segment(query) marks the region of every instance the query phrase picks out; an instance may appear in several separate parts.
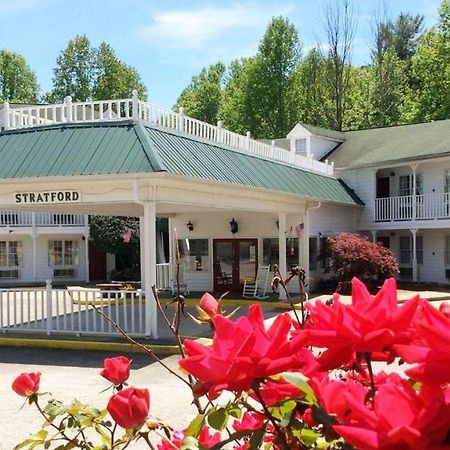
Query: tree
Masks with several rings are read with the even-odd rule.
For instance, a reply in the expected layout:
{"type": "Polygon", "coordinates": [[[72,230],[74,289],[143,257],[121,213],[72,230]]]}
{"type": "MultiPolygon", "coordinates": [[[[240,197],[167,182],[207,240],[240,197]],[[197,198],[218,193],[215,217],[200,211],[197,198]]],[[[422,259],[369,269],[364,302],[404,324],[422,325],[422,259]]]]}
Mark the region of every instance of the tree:
{"type": "Polygon", "coordinates": [[[338,0],[333,6],[330,2],[325,4],[324,17],[324,26],[327,37],[327,73],[326,80],[330,85],[332,107],[326,111],[335,129],[341,131],[343,128],[344,119],[346,111],[348,94],[351,74],[351,53],[356,27],[353,11],[351,5],[350,0],[338,0]]]}
{"type": "Polygon", "coordinates": [[[65,97],[70,95],[74,101],[85,101],[91,97],[96,71],[95,52],[91,45],[90,41],[86,35],[82,35],[70,40],[65,50],[61,52],[57,59],[57,64],[54,70],[53,87],[52,91],[46,97],[48,101],[55,102],[62,102],[65,97]]]}
{"type": "Polygon", "coordinates": [[[90,216],[90,236],[93,241],[95,246],[98,250],[117,255],[120,259],[123,267],[130,267],[133,273],[137,274],[140,261],[139,255],[140,249],[140,242],[139,221],[137,218],[127,217],[90,216]],[[128,243],[124,237],[126,232],[131,234],[128,243]]]}
{"type": "Polygon", "coordinates": [[[406,121],[426,121],[450,118],[450,4],[449,0],[443,0],[440,8],[438,24],[421,37],[416,53],[412,58],[411,71],[411,91],[408,97],[404,111],[404,117],[406,121]]]}
{"type": "Polygon", "coordinates": [[[319,259],[323,259],[330,258],[331,264],[330,269],[337,275],[340,282],[347,288],[352,278],[356,277],[369,284],[372,278],[376,277],[380,282],[388,278],[399,272],[398,264],[392,252],[380,243],[372,243],[365,237],[350,233],[343,232],[331,237],[327,238],[320,254],[319,259]]]}
{"type": "Polygon", "coordinates": [[[92,89],[92,98],[96,100],[100,100],[120,98],[129,98],[133,90],[136,89],[140,98],[144,100],[147,98],[147,90],[145,86],[142,82],[138,73],[134,68],[119,60],[115,52],[109,44],[102,42],[99,47],[95,52],[96,64],[97,69],[92,89]]]}
{"type": "Polygon", "coordinates": [[[225,67],[223,63],[219,62],[201,70],[198,75],[193,76],[190,85],[183,90],[178,98],[174,107],[177,111],[181,107],[185,108],[185,113],[190,116],[212,124],[216,124],[219,118],[219,111],[221,106],[222,94],[222,84],[225,71],[225,67]]]}
{"type": "Polygon", "coordinates": [[[300,48],[297,30],[293,24],[283,17],[275,17],[269,24],[259,46],[258,52],[254,57],[233,62],[230,67],[229,73],[226,77],[222,109],[224,123],[235,131],[244,132],[249,130],[254,138],[267,138],[285,136],[297,119],[296,115],[297,107],[293,108],[289,99],[293,92],[294,78],[294,72],[300,57],[300,48]]]}
{"type": "Polygon", "coordinates": [[[57,58],[57,65],[54,70],[53,89],[45,98],[49,101],[57,101],[62,102],[65,97],[70,95],[74,101],[99,100],[130,97],[133,89],[137,90],[141,98],[146,99],[146,89],[137,71],[122,61],[118,59],[112,47],[103,41],[97,49],[92,47],[88,37],[83,35],[70,40],[66,48],[57,58]]]}
{"type": "Polygon", "coordinates": [[[5,49],[0,51],[0,102],[23,103],[36,103],[38,98],[39,88],[35,74],[28,66],[24,58],[20,55],[11,51],[5,49]]]}

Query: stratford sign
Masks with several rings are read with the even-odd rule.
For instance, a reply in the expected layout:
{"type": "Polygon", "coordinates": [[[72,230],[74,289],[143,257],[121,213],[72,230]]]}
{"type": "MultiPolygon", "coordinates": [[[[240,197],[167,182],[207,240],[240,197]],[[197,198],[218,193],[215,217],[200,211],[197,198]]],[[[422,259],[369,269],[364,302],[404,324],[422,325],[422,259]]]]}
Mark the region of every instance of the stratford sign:
{"type": "Polygon", "coordinates": [[[30,192],[15,193],[15,204],[28,204],[63,203],[75,203],[80,201],[81,196],[79,191],[66,190],[68,191],[52,191],[30,192]]]}

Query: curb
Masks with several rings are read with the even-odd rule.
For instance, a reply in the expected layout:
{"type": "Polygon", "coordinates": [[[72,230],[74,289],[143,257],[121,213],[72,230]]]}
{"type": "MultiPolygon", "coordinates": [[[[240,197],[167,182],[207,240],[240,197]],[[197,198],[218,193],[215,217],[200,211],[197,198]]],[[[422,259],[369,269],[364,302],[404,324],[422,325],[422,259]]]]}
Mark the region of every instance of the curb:
{"type": "MultiPolygon", "coordinates": [[[[105,342],[85,341],[58,339],[51,339],[13,338],[0,338],[0,346],[24,347],[58,349],[81,350],[108,351],[134,353],[145,353],[140,348],[129,343],[105,342]]],[[[160,355],[172,355],[179,354],[178,347],[174,345],[152,344],[143,344],[148,348],[160,355]]]]}

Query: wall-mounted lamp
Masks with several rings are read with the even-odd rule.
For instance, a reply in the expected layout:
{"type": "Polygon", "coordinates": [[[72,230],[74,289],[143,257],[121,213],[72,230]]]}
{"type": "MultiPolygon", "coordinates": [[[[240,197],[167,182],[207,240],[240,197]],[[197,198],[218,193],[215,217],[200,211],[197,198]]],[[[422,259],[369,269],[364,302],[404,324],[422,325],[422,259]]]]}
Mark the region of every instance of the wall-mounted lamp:
{"type": "Polygon", "coordinates": [[[395,232],[390,232],[390,236],[393,237],[395,236],[395,232]]]}
{"type": "Polygon", "coordinates": [[[233,217],[232,220],[229,222],[231,230],[232,233],[235,234],[238,232],[238,224],[233,217]]]}
{"type": "Polygon", "coordinates": [[[279,228],[279,220],[275,220],[277,221],[275,222],[278,230],[279,228]]]}
{"type": "Polygon", "coordinates": [[[393,177],[395,176],[395,172],[390,172],[390,176],[393,177]]]}
{"type": "Polygon", "coordinates": [[[189,232],[192,232],[194,230],[194,226],[190,220],[189,220],[187,224],[186,225],[189,232]]]}

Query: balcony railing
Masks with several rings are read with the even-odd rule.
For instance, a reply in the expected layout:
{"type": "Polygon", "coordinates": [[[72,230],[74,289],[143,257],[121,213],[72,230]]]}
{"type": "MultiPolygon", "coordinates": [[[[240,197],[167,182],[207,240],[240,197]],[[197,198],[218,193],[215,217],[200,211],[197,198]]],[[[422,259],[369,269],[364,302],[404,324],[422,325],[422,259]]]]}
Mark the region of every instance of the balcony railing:
{"type": "Polygon", "coordinates": [[[275,146],[275,141],[270,145],[251,138],[249,132],[245,135],[238,134],[223,128],[220,121],[216,126],[185,115],[182,107],[178,113],[141,100],[140,101],[135,90],[132,98],[126,99],[79,102],[73,102],[68,96],[62,104],[28,106],[21,108],[9,106],[8,102],[4,104],[3,115],[0,119],[5,129],[16,129],[63,123],[71,123],[109,121],[129,119],[141,120],[145,122],[181,132],[226,146],[235,151],[266,159],[332,176],[334,171],[332,163],[318,161],[312,157],[305,157],[275,146]]]}
{"type": "Polygon", "coordinates": [[[38,227],[83,227],[88,225],[87,216],[82,215],[59,213],[41,213],[18,211],[10,211],[0,210],[0,227],[30,227],[34,225],[38,227]]]}
{"type": "Polygon", "coordinates": [[[450,198],[449,193],[438,193],[436,194],[428,194],[380,198],[375,198],[375,221],[402,221],[423,220],[446,219],[450,219],[450,198]]]}

